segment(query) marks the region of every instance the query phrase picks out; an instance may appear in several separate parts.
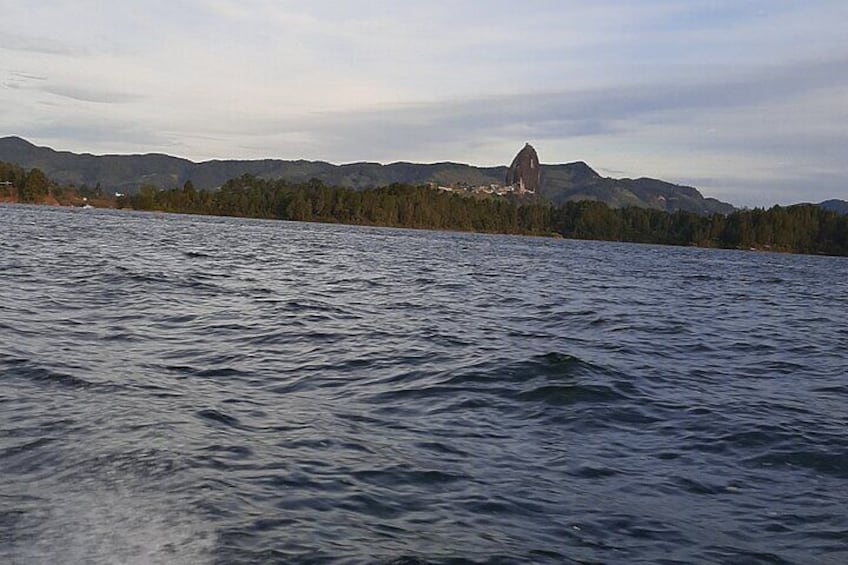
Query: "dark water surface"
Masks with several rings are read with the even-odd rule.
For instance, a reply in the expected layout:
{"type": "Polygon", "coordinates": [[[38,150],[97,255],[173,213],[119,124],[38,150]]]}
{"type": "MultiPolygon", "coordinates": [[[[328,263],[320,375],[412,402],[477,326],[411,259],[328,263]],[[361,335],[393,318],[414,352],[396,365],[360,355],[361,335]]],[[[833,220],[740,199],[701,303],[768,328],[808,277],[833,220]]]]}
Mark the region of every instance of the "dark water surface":
{"type": "Polygon", "coordinates": [[[0,211],[0,563],[676,563],[848,563],[848,260],[833,258],[197,217],[7,206],[0,211]]]}

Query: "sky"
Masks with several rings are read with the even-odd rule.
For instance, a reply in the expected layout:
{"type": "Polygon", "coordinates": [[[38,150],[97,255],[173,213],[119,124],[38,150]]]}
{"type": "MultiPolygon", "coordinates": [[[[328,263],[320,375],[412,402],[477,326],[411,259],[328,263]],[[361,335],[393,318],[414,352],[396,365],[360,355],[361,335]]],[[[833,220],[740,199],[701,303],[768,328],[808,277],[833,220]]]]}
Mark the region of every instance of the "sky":
{"type": "Polygon", "coordinates": [[[654,177],[697,187],[703,194],[741,206],[763,206],[848,197],[848,3],[844,0],[597,0],[453,1],[312,0],[308,3],[277,0],[0,1],[0,136],[15,135],[61,150],[99,154],[161,152],[195,160],[280,158],[346,162],[451,161],[487,166],[508,164],[525,142],[533,143],[543,163],[585,161],[605,177],[654,177]]]}

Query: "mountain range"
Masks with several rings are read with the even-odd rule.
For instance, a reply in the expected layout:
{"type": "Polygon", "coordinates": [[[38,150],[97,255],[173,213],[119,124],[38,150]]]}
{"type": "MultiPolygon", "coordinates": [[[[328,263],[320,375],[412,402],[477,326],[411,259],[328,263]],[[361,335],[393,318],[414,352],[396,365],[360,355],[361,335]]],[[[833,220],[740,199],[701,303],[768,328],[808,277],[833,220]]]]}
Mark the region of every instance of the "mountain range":
{"type": "MultiPolygon", "coordinates": [[[[197,189],[215,189],[228,180],[248,174],[264,178],[283,179],[293,182],[305,182],[315,177],[328,185],[347,187],[359,190],[396,183],[479,186],[504,183],[508,170],[506,166],[484,167],[448,162],[425,164],[398,162],[387,164],[364,162],[337,165],[321,161],[265,159],[261,160],[215,160],[198,162],[163,154],[125,155],[104,155],[78,154],[35,145],[19,137],[0,137],[0,161],[16,164],[26,169],[38,168],[59,183],[94,186],[98,184],[107,191],[131,193],[146,185],[168,188],[181,186],[189,179],[197,189]]],[[[603,202],[614,208],[634,206],[674,211],[684,210],[702,214],[720,213],[726,214],[735,210],[732,205],[713,198],[705,198],[697,189],[650,178],[616,179],[602,176],[582,161],[562,164],[542,164],[539,196],[557,205],[573,200],[593,200],[603,202]]]]}
{"type": "Polygon", "coordinates": [[[820,203],[817,205],[823,208],[837,213],[841,215],[848,215],[848,201],[836,199],[831,199],[820,203]]]}

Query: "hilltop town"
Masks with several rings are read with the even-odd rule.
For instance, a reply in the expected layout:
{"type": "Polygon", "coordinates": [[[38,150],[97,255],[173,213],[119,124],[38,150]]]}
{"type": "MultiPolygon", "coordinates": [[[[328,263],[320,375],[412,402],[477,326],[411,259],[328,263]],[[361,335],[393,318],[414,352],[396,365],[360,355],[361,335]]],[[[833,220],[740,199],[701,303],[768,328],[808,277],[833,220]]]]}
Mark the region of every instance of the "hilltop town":
{"type": "Polygon", "coordinates": [[[541,186],[541,165],[535,148],[528,142],[515,157],[506,173],[504,183],[494,183],[472,186],[462,182],[449,186],[445,186],[430,182],[431,187],[441,191],[471,194],[505,196],[511,194],[522,196],[536,194],[541,186]]]}

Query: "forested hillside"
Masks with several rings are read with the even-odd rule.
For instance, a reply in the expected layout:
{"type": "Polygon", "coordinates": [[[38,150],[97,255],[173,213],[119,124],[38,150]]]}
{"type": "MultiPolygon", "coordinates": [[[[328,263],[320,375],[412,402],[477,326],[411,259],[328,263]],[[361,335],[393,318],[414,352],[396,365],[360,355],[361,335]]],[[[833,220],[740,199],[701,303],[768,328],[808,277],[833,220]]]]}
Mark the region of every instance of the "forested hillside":
{"type": "MultiPolygon", "coordinates": [[[[197,163],[185,159],[159,154],[133,155],[94,155],[55,151],[48,147],[39,147],[17,137],[0,138],[0,159],[27,168],[39,168],[56,182],[85,188],[99,185],[105,193],[134,193],[143,186],[150,185],[166,188],[180,187],[189,180],[198,189],[216,189],[228,180],[247,174],[270,180],[282,180],[292,183],[304,183],[314,178],[327,185],[362,190],[371,189],[396,183],[414,185],[429,184],[459,187],[474,187],[505,183],[508,168],[504,166],[480,167],[454,162],[424,163],[397,162],[388,164],[365,162],[337,165],[321,161],[266,159],[260,160],[216,160],[197,163]]],[[[541,164],[541,186],[534,198],[540,197],[556,205],[578,200],[592,200],[605,203],[614,208],[636,206],[667,211],[682,210],[704,214],[732,212],[734,206],[711,198],[705,198],[694,188],[648,178],[630,179],[617,179],[601,176],[585,163],[579,161],[562,164],[541,164]]]]}
{"type": "Polygon", "coordinates": [[[229,181],[218,191],[197,191],[189,181],[182,189],[159,190],[149,186],[121,202],[136,209],[305,221],[334,222],[352,224],[516,234],[559,236],[570,238],[727,248],[758,249],[791,252],[848,255],[848,217],[811,204],[739,211],[728,215],[716,214],[708,216],[682,211],[672,213],[639,207],[611,208],[603,203],[590,201],[570,202],[557,206],[547,203],[524,203],[519,199],[479,198],[441,192],[425,187],[396,184],[374,190],[358,191],[341,187],[328,187],[316,179],[303,184],[264,180],[247,175],[229,181]]]}
{"type": "Polygon", "coordinates": [[[714,214],[707,216],[686,211],[668,212],[640,207],[612,208],[601,202],[587,201],[567,202],[559,206],[539,201],[528,201],[516,196],[508,198],[442,192],[426,186],[414,186],[397,183],[377,189],[358,191],[343,187],[329,187],[316,178],[304,183],[268,180],[246,175],[228,181],[218,190],[197,190],[189,180],[179,189],[162,190],[154,186],[143,186],[137,193],[116,198],[105,195],[98,189],[62,185],[51,180],[39,169],[25,170],[18,166],[0,162],[0,201],[79,206],[83,204],[153,211],[381,226],[566,237],[571,238],[694,246],[770,250],[788,252],[848,255],[848,216],[813,204],[738,211],[728,215],[714,214]]]}

